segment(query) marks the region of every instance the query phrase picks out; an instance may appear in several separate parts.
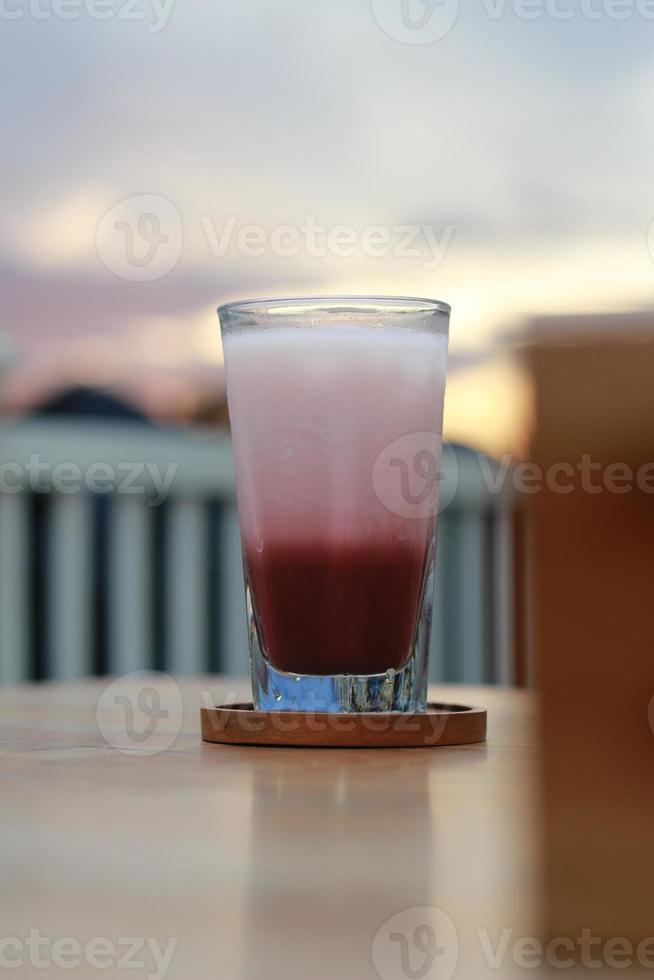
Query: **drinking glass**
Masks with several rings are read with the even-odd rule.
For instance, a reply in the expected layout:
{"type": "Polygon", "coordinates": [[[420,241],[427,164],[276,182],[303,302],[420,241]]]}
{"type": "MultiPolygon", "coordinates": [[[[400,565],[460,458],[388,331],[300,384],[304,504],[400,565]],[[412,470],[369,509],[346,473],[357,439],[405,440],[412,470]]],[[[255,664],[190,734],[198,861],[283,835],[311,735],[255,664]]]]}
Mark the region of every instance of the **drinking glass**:
{"type": "Polygon", "coordinates": [[[436,300],[392,297],[332,297],[326,298],[258,300],[230,303],[219,308],[235,464],[244,571],[254,705],[257,709],[341,712],[425,711],[426,702],[448,333],[450,306],[436,300]]]}

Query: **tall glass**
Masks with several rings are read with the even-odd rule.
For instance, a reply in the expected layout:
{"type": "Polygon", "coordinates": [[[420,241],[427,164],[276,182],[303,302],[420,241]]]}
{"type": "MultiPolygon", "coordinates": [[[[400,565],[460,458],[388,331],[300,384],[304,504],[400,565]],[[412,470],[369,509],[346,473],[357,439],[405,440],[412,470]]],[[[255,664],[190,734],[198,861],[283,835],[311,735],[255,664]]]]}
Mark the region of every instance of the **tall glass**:
{"type": "Polygon", "coordinates": [[[410,298],[338,297],[230,303],[219,309],[226,368],[228,402],[234,446],[248,618],[254,705],[261,710],[346,711],[425,711],[426,701],[447,346],[450,306],[439,301],[410,298]]]}

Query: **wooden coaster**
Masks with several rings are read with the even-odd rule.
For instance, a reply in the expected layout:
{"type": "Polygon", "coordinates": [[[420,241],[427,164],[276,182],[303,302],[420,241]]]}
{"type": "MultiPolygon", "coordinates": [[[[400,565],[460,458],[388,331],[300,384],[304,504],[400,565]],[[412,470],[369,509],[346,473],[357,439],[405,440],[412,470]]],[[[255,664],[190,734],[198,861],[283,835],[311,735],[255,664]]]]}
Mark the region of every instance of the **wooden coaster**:
{"type": "Polygon", "coordinates": [[[430,703],[425,714],[407,714],[398,712],[376,713],[271,712],[254,710],[252,703],[243,703],[223,707],[201,708],[202,739],[209,742],[229,744],[299,747],[362,747],[377,748],[426,747],[474,743],[486,740],[487,709],[454,704],[430,703]]]}

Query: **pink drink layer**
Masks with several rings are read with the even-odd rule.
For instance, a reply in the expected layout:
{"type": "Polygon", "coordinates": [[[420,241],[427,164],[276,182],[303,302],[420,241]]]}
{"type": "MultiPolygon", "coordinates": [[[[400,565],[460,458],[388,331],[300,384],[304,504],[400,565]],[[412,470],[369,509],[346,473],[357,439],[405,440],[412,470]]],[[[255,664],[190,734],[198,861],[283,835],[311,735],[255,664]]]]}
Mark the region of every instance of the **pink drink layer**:
{"type": "Polygon", "coordinates": [[[411,655],[434,521],[433,513],[416,512],[401,493],[398,470],[389,463],[388,445],[416,444],[412,433],[440,433],[447,342],[444,336],[410,331],[343,327],[321,328],[272,328],[229,335],[224,339],[230,414],[234,441],[240,517],[246,570],[266,657],[276,669],[301,674],[369,674],[402,667],[411,655]]]}

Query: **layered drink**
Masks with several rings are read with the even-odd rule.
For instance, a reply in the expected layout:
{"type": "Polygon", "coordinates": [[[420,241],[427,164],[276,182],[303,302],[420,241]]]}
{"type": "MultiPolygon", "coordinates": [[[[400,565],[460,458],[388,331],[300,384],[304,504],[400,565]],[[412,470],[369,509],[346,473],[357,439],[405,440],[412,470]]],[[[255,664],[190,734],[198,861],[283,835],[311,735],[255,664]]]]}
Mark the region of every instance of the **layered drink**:
{"type": "Polygon", "coordinates": [[[426,583],[433,558],[447,346],[447,307],[440,303],[426,310],[410,308],[404,319],[364,306],[363,311],[344,300],[342,313],[336,308],[303,318],[279,310],[260,321],[251,313],[241,329],[223,329],[230,417],[233,436],[245,573],[259,649],[272,672],[300,677],[393,675],[405,668],[414,654],[426,583]]]}

